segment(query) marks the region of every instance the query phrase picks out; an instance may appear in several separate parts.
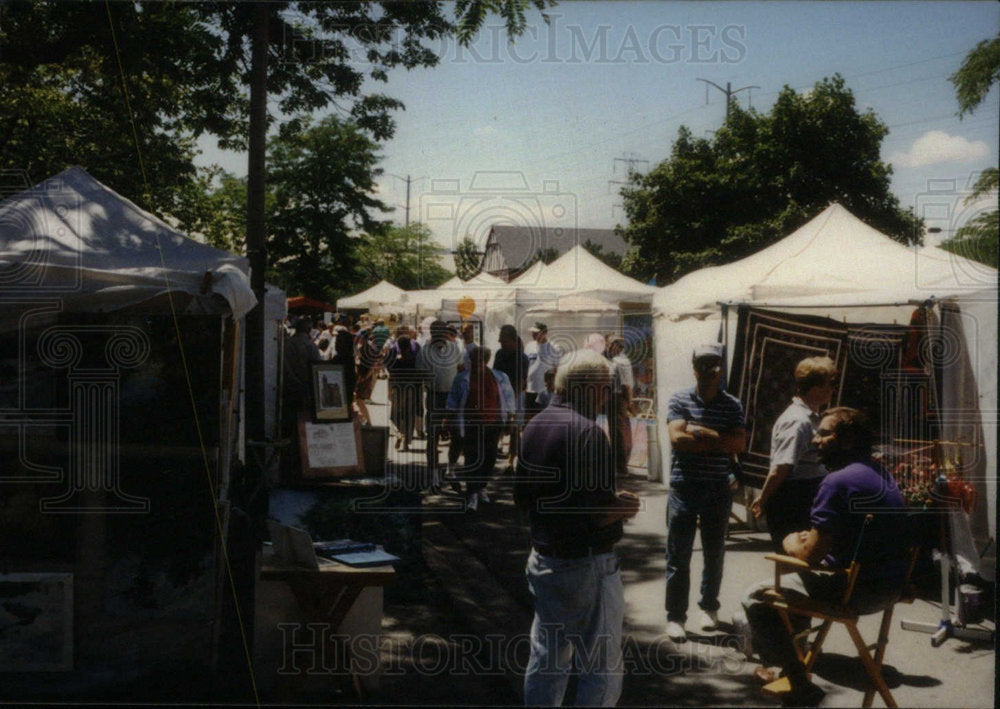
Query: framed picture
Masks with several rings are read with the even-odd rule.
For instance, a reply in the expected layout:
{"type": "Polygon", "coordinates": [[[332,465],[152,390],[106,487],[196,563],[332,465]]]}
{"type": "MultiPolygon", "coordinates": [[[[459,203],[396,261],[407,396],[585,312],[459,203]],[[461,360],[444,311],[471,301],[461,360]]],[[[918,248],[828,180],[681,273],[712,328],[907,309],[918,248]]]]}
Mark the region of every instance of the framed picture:
{"type": "Polygon", "coordinates": [[[312,367],[314,402],[314,419],[318,421],[346,421],[350,419],[351,404],[346,385],[343,365],[326,363],[314,363],[312,367]]]}
{"type": "Polygon", "coordinates": [[[0,573],[0,629],[3,637],[0,643],[0,672],[50,671],[68,671],[73,669],[73,575],[69,573],[0,573]]]}
{"type": "Polygon", "coordinates": [[[359,420],[340,422],[311,422],[300,416],[299,423],[299,438],[303,479],[319,479],[362,475],[364,471],[364,461],[359,420]]]}

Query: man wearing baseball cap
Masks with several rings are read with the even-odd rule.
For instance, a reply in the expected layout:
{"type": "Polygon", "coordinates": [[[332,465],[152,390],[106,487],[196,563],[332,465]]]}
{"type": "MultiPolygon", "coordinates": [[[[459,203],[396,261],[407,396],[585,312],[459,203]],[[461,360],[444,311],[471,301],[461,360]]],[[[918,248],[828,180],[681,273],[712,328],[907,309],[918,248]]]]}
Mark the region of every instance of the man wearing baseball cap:
{"type": "Polygon", "coordinates": [[[732,502],[729,480],[733,455],[745,451],[746,437],[743,408],[741,402],[721,388],[723,353],[720,344],[706,344],[695,347],[692,357],[696,386],[673,394],[668,406],[667,422],[672,454],[668,503],[668,531],[666,557],[666,591],[667,635],[676,642],[684,642],[690,587],[690,562],[696,531],[699,525],[704,559],[699,605],[702,611],[699,626],[702,630],[713,631],[718,629],[719,592],[723,573],[724,543],[732,502]]]}

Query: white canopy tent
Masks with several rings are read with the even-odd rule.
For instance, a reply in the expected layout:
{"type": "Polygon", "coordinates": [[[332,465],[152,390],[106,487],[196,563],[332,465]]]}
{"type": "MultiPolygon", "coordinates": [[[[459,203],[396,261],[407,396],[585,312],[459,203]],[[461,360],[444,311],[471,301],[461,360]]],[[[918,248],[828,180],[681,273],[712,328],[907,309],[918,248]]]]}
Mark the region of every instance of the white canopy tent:
{"type": "Polygon", "coordinates": [[[547,267],[542,260],[537,261],[517,277],[510,281],[510,285],[517,287],[530,287],[535,286],[543,282],[543,274],[547,267]]]}
{"type": "Polygon", "coordinates": [[[593,255],[582,246],[575,246],[548,265],[536,263],[510,285],[517,287],[519,311],[518,329],[526,336],[529,328],[536,321],[544,322],[550,326],[550,340],[564,349],[580,348],[590,333],[623,332],[625,313],[648,313],[653,296],[657,289],[622,274],[593,255]]]}
{"type": "Polygon", "coordinates": [[[594,256],[581,246],[576,246],[549,264],[538,261],[510,283],[494,284],[470,281],[458,286],[445,285],[437,290],[442,296],[441,310],[446,316],[454,312],[457,301],[464,297],[472,298],[476,304],[475,317],[484,322],[486,344],[494,348],[500,325],[513,323],[526,342],[530,340],[529,327],[539,319],[550,325],[550,336],[556,339],[567,338],[567,343],[581,341],[588,332],[618,330],[621,326],[620,307],[623,302],[648,306],[656,289],[623,275],[594,256]]]}
{"type": "MultiPolygon", "coordinates": [[[[73,167],[34,187],[0,202],[0,268],[3,296],[59,297],[67,311],[105,312],[139,304],[170,293],[185,296],[183,307],[192,311],[217,309],[218,295],[236,320],[242,317],[257,303],[249,284],[247,259],[194,241],[93,178],[83,168],[73,167]]],[[[13,301],[4,310],[4,322],[17,313],[13,301]]]]}
{"type": "MultiPolygon", "coordinates": [[[[730,309],[742,304],[783,312],[819,315],[844,323],[907,323],[917,304],[933,302],[940,319],[943,304],[949,305],[945,318],[952,318],[951,332],[963,331],[951,344],[962,349],[962,356],[953,356],[942,374],[942,412],[944,432],[961,423],[947,417],[967,418],[971,406],[981,415],[985,478],[981,483],[981,506],[979,538],[995,539],[996,455],[997,270],[935,248],[907,248],[860,221],[840,205],[833,204],[785,239],[738,262],[699,270],[658,291],[653,300],[658,376],[656,392],[662,408],[673,392],[692,385],[691,350],[697,343],[721,341],[731,346],[736,336],[736,317],[726,317],[730,309]],[[954,322],[953,307],[961,312],[961,322],[954,322]]],[[[664,418],[658,424],[664,467],[669,465],[669,445],[664,418]]],[[[995,559],[995,548],[991,543],[987,563],[995,559]]]]}
{"type": "Polygon", "coordinates": [[[493,287],[506,285],[506,281],[499,277],[485,272],[480,272],[471,278],[464,281],[456,275],[438,287],[440,289],[460,289],[468,287],[493,287]]]}
{"type": "Polygon", "coordinates": [[[594,298],[608,302],[619,301],[649,301],[657,290],[655,286],[646,285],[621,273],[594,256],[582,246],[577,245],[549,264],[535,271],[533,266],[520,277],[511,283],[529,299],[543,300],[571,294],[589,294],[594,298]]]}
{"type": "Polygon", "coordinates": [[[337,310],[355,310],[374,311],[384,307],[390,309],[398,307],[401,297],[407,292],[383,279],[373,286],[355,295],[337,299],[337,310]]]}
{"type": "MultiPolygon", "coordinates": [[[[51,514],[70,513],[95,521],[66,534],[48,525],[46,535],[72,549],[75,536],[85,540],[86,554],[71,554],[59,568],[72,574],[75,597],[100,598],[110,588],[150,588],[134,599],[117,598],[113,607],[64,616],[57,622],[79,637],[101,637],[68,682],[78,690],[105,686],[104,666],[141,673],[143,659],[155,656],[162,663],[211,663],[225,623],[219,604],[228,567],[221,551],[241,537],[229,535],[231,462],[239,447],[243,316],[255,306],[247,259],[196,242],[99,182],[77,166],[0,202],[0,334],[5,368],[18,373],[2,382],[4,431],[0,439],[0,458],[10,483],[32,491],[42,483],[60,495],[4,511],[12,540],[30,537],[51,514]],[[183,583],[145,584],[150,579],[170,579],[176,557],[192,562],[183,583]],[[130,520],[124,530],[140,544],[122,544],[122,534],[104,534],[114,518],[130,520]],[[162,642],[166,626],[190,639],[190,643],[162,642]],[[107,622],[111,617],[130,618],[126,623],[107,622]]],[[[20,561],[29,569],[50,564],[43,546],[20,561]]],[[[35,498],[12,486],[6,501],[35,498]]],[[[44,652],[47,639],[27,642],[44,652]]]]}
{"type": "Polygon", "coordinates": [[[882,291],[895,294],[895,299],[915,299],[965,292],[996,284],[996,270],[933,247],[919,250],[907,247],[887,237],[863,222],[835,202],[810,221],[782,240],[737,262],[703,269],[687,275],[661,291],[656,300],[667,314],[691,314],[715,311],[717,302],[779,302],[783,299],[819,296],[835,301],[837,296],[882,291]]]}

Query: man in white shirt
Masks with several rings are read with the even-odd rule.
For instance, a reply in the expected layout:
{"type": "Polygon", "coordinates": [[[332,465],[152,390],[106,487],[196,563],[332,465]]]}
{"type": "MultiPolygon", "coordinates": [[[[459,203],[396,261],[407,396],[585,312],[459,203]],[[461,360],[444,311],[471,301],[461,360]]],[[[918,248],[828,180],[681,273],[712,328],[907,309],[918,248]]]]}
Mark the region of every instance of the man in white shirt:
{"type": "Polygon", "coordinates": [[[538,394],[545,391],[545,372],[558,367],[560,352],[547,340],[547,324],[537,321],[530,329],[533,341],[524,348],[529,361],[526,390],[526,413],[528,417],[541,410],[537,403],[538,394]]]}
{"type": "Polygon", "coordinates": [[[765,515],[774,547],[778,553],[783,553],[782,542],[789,533],[809,528],[810,510],[820,484],[827,472],[820,460],[818,450],[813,442],[820,420],[820,411],[829,404],[835,388],[836,365],[829,357],[811,357],[798,362],[795,371],[796,393],[791,403],[777,419],[772,429],[769,471],[759,498],[752,503],[750,508],[755,517],[765,515]]]}

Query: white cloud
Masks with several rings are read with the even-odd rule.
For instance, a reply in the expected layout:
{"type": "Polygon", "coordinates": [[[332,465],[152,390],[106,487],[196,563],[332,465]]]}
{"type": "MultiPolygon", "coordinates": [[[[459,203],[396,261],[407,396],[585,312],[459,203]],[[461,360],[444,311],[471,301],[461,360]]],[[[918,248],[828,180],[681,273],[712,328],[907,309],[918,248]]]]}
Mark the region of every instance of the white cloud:
{"type": "Polygon", "coordinates": [[[473,135],[480,137],[489,137],[498,134],[498,130],[495,126],[491,125],[477,127],[473,129],[473,135]]]}
{"type": "Polygon", "coordinates": [[[924,134],[915,141],[908,152],[899,152],[891,156],[890,161],[894,166],[913,168],[949,162],[966,162],[986,157],[990,150],[984,141],[970,141],[960,136],[952,136],[942,131],[933,130],[924,134]]]}

